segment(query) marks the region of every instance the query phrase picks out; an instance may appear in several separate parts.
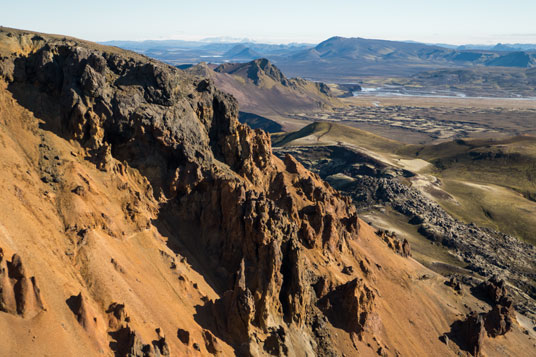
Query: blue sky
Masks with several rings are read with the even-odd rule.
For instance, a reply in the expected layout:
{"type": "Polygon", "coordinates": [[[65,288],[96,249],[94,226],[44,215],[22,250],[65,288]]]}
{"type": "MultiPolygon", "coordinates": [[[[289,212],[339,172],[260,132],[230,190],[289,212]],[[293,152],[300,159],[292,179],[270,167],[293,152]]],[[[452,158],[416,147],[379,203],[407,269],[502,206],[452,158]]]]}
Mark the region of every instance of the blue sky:
{"type": "Polygon", "coordinates": [[[95,41],[116,40],[169,39],[196,39],[224,36],[274,42],[319,42],[334,35],[399,40],[412,40],[434,43],[536,43],[536,0],[511,0],[507,1],[485,0],[375,0],[362,1],[358,0],[267,0],[263,1],[229,0],[182,1],[160,0],[90,0],[84,1],[44,0],[1,0],[0,25],[44,32],[69,35],[95,41]]]}

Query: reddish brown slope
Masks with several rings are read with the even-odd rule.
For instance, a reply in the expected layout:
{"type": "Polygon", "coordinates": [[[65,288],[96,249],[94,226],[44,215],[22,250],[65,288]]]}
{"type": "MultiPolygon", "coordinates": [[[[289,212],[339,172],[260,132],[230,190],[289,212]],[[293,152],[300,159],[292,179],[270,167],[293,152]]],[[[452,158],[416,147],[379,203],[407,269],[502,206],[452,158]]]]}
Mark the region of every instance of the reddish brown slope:
{"type": "MultiPolygon", "coordinates": [[[[438,339],[469,308],[479,308],[475,299],[457,295],[443,284],[443,280],[412,260],[395,254],[356,214],[349,201],[289,157],[283,162],[272,155],[268,135],[238,124],[236,102],[206,81],[196,81],[170,67],[125,52],[78,41],[3,29],[2,48],[2,82],[0,90],[0,187],[4,193],[0,198],[0,243],[7,261],[17,252],[25,267],[24,277],[2,279],[3,292],[15,291],[13,282],[34,277],[40,293],[30,289],[16,299],[18,304],[27,302],[28,314],[4,309],[0,313],[1,355],[142,355],[144,350],[156,355],[364,355],[403,355],[456,354],[457,346],[451,342],[448,347],[438,339]],[[13,43],[31,44],[21,57],[12,56],[13,43]],[[43,299],[43,308],[34,303],[37,295],[43,299]]],[[[489,355],[519,355],[530,353],[533,344],[517,325],[508,335],[484,340],[484,352],[489,355]]]]}

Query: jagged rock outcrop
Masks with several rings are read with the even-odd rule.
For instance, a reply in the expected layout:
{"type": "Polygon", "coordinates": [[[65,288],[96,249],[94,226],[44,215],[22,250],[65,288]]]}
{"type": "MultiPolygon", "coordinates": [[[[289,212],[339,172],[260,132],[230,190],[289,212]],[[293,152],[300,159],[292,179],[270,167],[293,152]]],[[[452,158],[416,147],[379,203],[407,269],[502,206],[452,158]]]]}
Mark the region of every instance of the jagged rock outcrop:
{"type": "Polygon", "coordinates": [[[91,308],[88,304],[87,300],[84,295],[80,294],[71,296],[67,301],[68,306],[74,314],[77,320],[81,326],[90,331],[94,331],[97,320],[95,312],[91,308]]]}
{"type": "MultiPolygon", "coordinates": [[[[186,247],[204,267],[207,279],[222,293],[222,298],[204,307],[213,310],[216,321],[226,321],[216,327],[216,334],[237,348],[251,343],[251,328],[266,332],[287,322],[293,328],[307,330],[306,317],[315,301],[306,249],[317,249],[320,254],[336,255],[346,250],[348,241],[356,238],[359,230],[358,218],[349,198],[343,196],[290,157],[283,162],[272,155],[269,135],[238,123],[238,105],[232,97],[217,90],[209,80],[194,79],[175,68],[143,58],[123,56],[71,41],[49,40],[33,52],[2,60],[15,66],[2,66],[1,76],[9,81],[9,89],[20,102],[47,123],[47,127],[63,137],[81,143],[89,160],[106,173],[120,172],[125,164],[138,170],[148,179],[154,196],[161,204],[157,219],[174,233],[169,242],[171,247],[186,247]]],[[[122,316],[109,320],[121,354],[141,348],[140,340],[122,316]]],[[[125,216],[137,219],[136,207],[129,203],[125,207],[125,216]]],[[[363,323],[361,308],[353,305],[356,314],[363,323]]],[[[111,316],[121,315],[116,305],[111,316]]]]}
{"type": "Polygon", "coordinates": [[[319,301],[322,310],[325,311],[332,324],[358,336],[364,331],[367,321],[369,315],[373,309],[375,294],[369,287],[357,278],[349,282],[338,286],[319,301]]]}
{"type": "Polygon", "coordinates": [[[484,319],[482,314],[480,314],[473,312],[467,316],[465,320],[458,321],[453,324],[449,335],[449,338],[456,342],[461,349],[466,351],[476,357],[481,356],[482,347],[486,332],[484,319]]]}
{"type": "Polygon", "coordinates": [[[509,300],[508,292],[507,290],[505,281],[494,276],[489,279],[481,283],[477,287],[477,289],[483,296],[487,301],[493,305],[498,304],[505,304],[507,300],[509,300]]]}
{"type": "Polygon", "coordinates": [[[128,325],[110,335],[115,339],[115,344],[111,345],[116,356],[127,357],[140,357],[159,356],[160,350],[148,344],[144,344],[138,334],[128,325]]]}
{"type": "MultiPolygon", "coordinates": [[[[161,331],[158,327],[156,330],[157,335],[157,339],[152,341],[152,344],[155,357],[163,356],[171,356],[171,354],[170,349],[166,340],[165,336],[162,335],[161,331]]],[[[214,339],[210,342],[212,342],[211,346],[213,347],[213,350],[219,352],[220,350],[219,349],[217,340],[214,339]]],[[[215,337],[211,335],[213,339],[215,337]]]]}
{"type": "Polygon", "coordinates": [[[411,247],[407,239],[404,239],[402,242],[401,246],[398,247],[401,247],[397,249],[399,249],[401,253],[400,254],[405,257],[410,257],[411,255],[411,247]]]}
{"type": "Polygon", "coordinates": [[[492,338],[505,334],[512,329],[513,323],[515,320],[515,311],[513,307],[513,303],[509,298],[503,302],[507,305],[493,305],[492,309],[486,313],[481,313],[473,312],[467,316],[465,320],[456,321],[451,327],[451,331],[447,336],[458,344],[461,349],[469,352],[474,356],[480,356],[484,339],[487,335],[492,338]]]}
{"type": "Polygon", "coordinates": [[[506,305],[494,305],[492,309],[486,314],[485,319],[485,326],[489,336],[494,337],[500,336],[505,334],[512,329],[513,321],[515,321],[515,310],[513,306],[513,302],[509,299],[506,305]]]}
{"type": "Polygon", "coordinates": [[[203,331],[203,336],[205,343],[206,348],[209,353],[213,355],[218,355],[222,353],[221,346],[220,348],[219,343],[215,337],[210,331],[206,330],[203,331]]]}
{"type": "MultiPolygon", "coordinates": [[[[492,308],[486,313],[481,313],[473,312],[467,316],[465,320],[459,320],[452,324],[451,331],[448,336],[456,342],[461,349],[468,351],[474,356],[481,356],[482,342],[486,336],[493,338],[503,335],[512,330],[514,322],[516,321],[514,305],[512,299],[509,297],[504,280],[500,280],[495,277],[493,277],[488,280],[481,283],[474,289],[479,296],[491,304],[492,308]]],[[[459,281],[454,277],[447,283],[456,290],[460,285],[459,281]]]]}
{"type": "Polygon", "coordinates": [[[512,329],[513,325],[516,321],[514,305],[513,301],[509,295],[507,290],[505,281],[501,280],[496,277],[491,277],[490,279],[481,283],[476,290],[480,292],[487,301],[492,305],[492,309],[485,315],[485,326],[489,336],[494,337],[505,334],[512,329]]]}
{"type": "Polygon", "coordinates": [[[407,239],[400,240],[396,235],[396,233],[392,232],[388,232],[383,230],[379,230],[375,233],[378,235],[386,242],[389,248],[393,250],[397,253],[406,258],[411,256],[411,248],[409,243],[407,239]]]}
{"type": "Polygon", "coordinates": [[[120,304],[114,302],[107,308],[106,312],[108,316],[108,326],[110,330],[117,330],[121,328],[124,324],[128,324],[130,322],[130,318],[126,312],[124,304],[120,304]]]}
{"type": "Polygon", "coordinates": [[[20,256],[14,253],[10,261],[4,258],[4,250],[0,247],[0,311],[27,318],[31,318],[45,309],[39,288],[35,277],[28,276],[24,265],[20,256]]]}
{"type": "Polygon", "coordinates": [[[250,332],[255,315],[255,304],[253,295],[246,285],[245,270],[244,260],[242,260],[240,267],[236,275],[236,279],[234,289],[225,292],[221,300],[216,301],[212,306],[212,312],[215,317],[221,317],[218,321],[218,330],[227,335],[229,339],[234,340],[235,344],[240,345],[249,339],[250,332]]]}
{"type": "Polygon", "coordinates": [[[455,291],[460,294],[462,293],[462,286],[460,281],[457,276],[453,275],[455,276],[451,276],[449,280],[445,282],[445,285],[449,286],[455,291]]]}
{"type": "Polygon", "coordinates": [[[116,356],[125,357],[157,357],[172,356],[165,337],[161,334],[161,330],[157,327],[156,332],[157,338],[149,344],[145,344],[140,336],[131,326],[131,320],[127,313],[124,304],[112,303],[107,310],[108,318],[108,333],[113,340],[110,346],[116,356]]]}

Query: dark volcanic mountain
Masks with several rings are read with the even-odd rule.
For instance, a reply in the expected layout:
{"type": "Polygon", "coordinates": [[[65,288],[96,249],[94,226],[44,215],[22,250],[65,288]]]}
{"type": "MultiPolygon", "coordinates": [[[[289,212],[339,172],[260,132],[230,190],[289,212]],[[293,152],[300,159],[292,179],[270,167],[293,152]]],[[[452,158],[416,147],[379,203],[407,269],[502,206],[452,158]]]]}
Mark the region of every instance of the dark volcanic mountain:
{"type": "MultiPolygon", "coordinates": [[[[246,63],[226,63],[216,67],[203,63],[187,68],[188,72],[197,76],[212,78],[218,87],[233,95],[238,101],[243,112],[256,114],[254,127],[258,127],[259,116],[271,116],[304,111],[314,111],[340,105],[340,101],[333,96],[329,87],[322,83],[309,81],[299,78],[288,78],[274,65],[266,59],[259,59],[246,63]]],[[[272,124],[262,128],[274,127],[272,124]]]]}
{"type": "Polygon", "coordinates": [[[215,68],[215,72],[236,75],[248,80],[250,80],[257,85],[262,85],[265,81],[264,77],[272,80],[280,83],[285,86],[289,86],[292,84],[277,67],[272,64],[266,59],[260,59],[247,63],[229,63],[223,64],[215,68]]]}
{"type": "Polygon", "coordinates": [[[313,48],[294,55],[293,58],[301,59],[309,57],[312,58],[333,59],[345,59],[369,61],[378,60],[410,60],[414,61],[429,60],[438,60],[443,59],[452,53],[452,51],[441,47],[415,43],[357,38],[332,37],[313,48]]]}

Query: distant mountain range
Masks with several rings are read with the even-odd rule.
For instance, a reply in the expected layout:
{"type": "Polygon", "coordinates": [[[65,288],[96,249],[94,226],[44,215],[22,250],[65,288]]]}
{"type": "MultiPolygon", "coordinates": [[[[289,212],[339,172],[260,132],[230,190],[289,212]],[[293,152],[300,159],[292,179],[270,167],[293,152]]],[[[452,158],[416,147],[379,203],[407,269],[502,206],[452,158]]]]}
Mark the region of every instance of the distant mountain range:
{"type": "MultiPolygon", "coordinates": [[[[536,51],[536,44],[505,44],[500,43],[493,45],[466,45],[454,46],[455,49],[462,50],[478,50],[501,51],[536,51]]],[[[447,44],[442,46],[448,46],[447,44]]]]}
{"type": "Polygon", "coordinates": [[[213,43],[205,40],[199,41],[165,40],[157,41],[152,40],[144,41],[114,41],[102,42],[102,44],[119,47],[141,53],[150,57],[156,58],[175,65],[180,64],[193,64],[205,61],[216,63],[241,60],[244,62],[263,57],[276,57],[283,56],[300,51],[305,49],[315,47],[311,44],[292,43],[290,44],[269,44],[250,42],[222,42],[215,38],[213,43]]]}
{"type": "Polygon", "coordinates": [[[319,80],[336,81],[351,81],[364,76],[407,76],[426,71],[448,68],[495,67],[530,68],[536,67],[536,45],[524,44],[470,45],[459,46],[426,44],[408,41],[394,41],[358,38],[333,37],[315,46],[310,44],[289,44],[279,45],[248,42],[227,42],[181,41],[177,40],[136,42],[130,41],[112,41],[104,43],[131,50],[177,65],[190,63],[194,64],[204,61],[217,64],[229,62],[247,62],[260,58],[267,58],[289,75],[319,80]]]}
{"type": "Polygon", "coordinates": [[[313,48],[304,49],[272,60],[287,73],[322,80],[330,78],[350,78],[354,76],[407,76],[424,71],[442,68],[463,68],[480,66],[487,67],[506,67],[529,68],[536,66],[536,52],[522,51],[462,50],[445,48],[440,46],[396,41],[376,40],[356,38],[333,37],[319,44],[313,48]]]}

